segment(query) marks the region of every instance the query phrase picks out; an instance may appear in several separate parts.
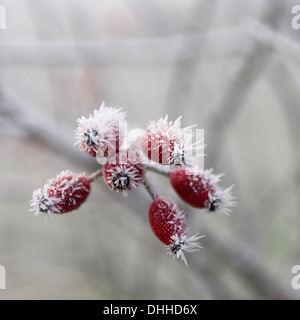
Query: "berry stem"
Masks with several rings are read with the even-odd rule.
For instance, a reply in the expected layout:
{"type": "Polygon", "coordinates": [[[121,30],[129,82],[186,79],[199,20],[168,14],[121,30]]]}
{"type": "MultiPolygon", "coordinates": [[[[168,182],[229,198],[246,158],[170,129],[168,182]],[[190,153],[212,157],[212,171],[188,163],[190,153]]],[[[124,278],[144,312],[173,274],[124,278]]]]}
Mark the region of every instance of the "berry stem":
{"type": "Polygon", "coordinates": [[[98,178],[101,176],[102,176],[102,169],[100,169],[96,171],[89,176],[89,182],[93,182],[98,178]]]}
{"type": "Polygon", "coordinates": [[[145,188],[151,197],[153,201],[154,200],[159,197],[156,191],[155,192],[153,185],[152,187],[152,183],[149,178],[145,176],[144,179],[144,180],[143,184],[145,188]]]}
{"type": "Polygon", "coordinates": [[[171,173],[171,170],[167,169],[163,169],[149,165],[147,165],[146,168],[147,170],[163,175],[167,177],[170,177],[171,173]]]}

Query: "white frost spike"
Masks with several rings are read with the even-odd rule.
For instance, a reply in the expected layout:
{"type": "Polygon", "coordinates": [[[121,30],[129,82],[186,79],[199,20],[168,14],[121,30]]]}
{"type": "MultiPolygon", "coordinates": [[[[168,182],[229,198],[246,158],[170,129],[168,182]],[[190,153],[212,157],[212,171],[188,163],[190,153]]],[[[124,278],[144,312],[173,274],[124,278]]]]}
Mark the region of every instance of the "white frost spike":
{"type": "MultiPolygon", "coordinates": [[[[162,117],[157,121],[150,121],[149,125],[147,127],[148,130],[150,130],[155,133],[156,132],[158,133],[163,132],[167,135],[169,135],[172,133],[177,133],[179,138],[181,131],[181,116],[177,118],[174,122],[172,121],[168,121],[168,115],[166,115],[163,119],[162,117]]],[[[172,136],[169,136],[169,138],[172,138],[172,136]]]]}
{"type": "Polygon", "coordinates": [[[33,211],[35,216],[40,216],[38,215],[43,214],[45,215],[45,219],[47,220],[47,218],[52,218],[52,214],[53,210],[57,212],[58,212],[54,205],[54,199],[51,199],[45,195],[48,193],[46,191],[48,187],[48,184],[46,184],[43,189],[43,192],[41,188],[33,191],[32,198],[30,201],[30,205],[32,208],[28,211],[33,211]]]}
{"type": "Polygon", "coordinates": [[[186,169],[186,174],[189,175],[193,175],[195,179],[201,178],[204,186],[205,188],[206,183],[207,183],[215,187],[215,189],[217,189],[217,185],[221,180],[221,178],[226,174],[213,174],[213,169],[205,169],[207,170],[199,169],[196,165],[196,167],[186,169]]]}
{"type": "Polygon", "coordinates": [[[231,211],[232,210],[228,207],[236,206],[238,202],[232,201],[236,198],[231,193],[234,186],[235,185],[233,185],[225,189],[218,187],[216,191],[213,194],[209,193],[209,199],[207,203],[207,210],[211,212],[213,211],[217,211],[224,214],[229,215],[231,211]]]}
{"type": "Polygon", "coordinates": [[[116,137],[116,131],[119,131],[120,135],[124,131],[123,128],[126,113],[121,111],[122,108],[117,109],[112,107],[105,106],[103,101],[99,109],[100,110],[94,110],[94,114],[90,114],[88,118],[82,116],[82,117],[77,120],[78,125],[75,131],[75,138],[76,140],[75,145],[79,145],[81,151],[84,151],[89,153],[96,154],[99,147],[105,144],[108,144],[108,146],[113,148],[115,143],[116,137]],[[113,141],[111,145],[109,144],[113,141]]]}
{"type": "Polygon", "coordinates": [[[197,241],[200,239],[204,237],[205,236],[199,236],[198,233],[188,238],[185,233],[179,237],[177,233],[170,238],[175,241],[171,244],[172,245],[167,246],[167,254],[172,255],[174,260],[176,256],[176,259],[181,258],[187,266],[188,268],[188,264],[185,256],[185,252],[191,253],[194,252],[198,251],[203,248],[199,242],[197,241]]]}
{"type": "Polygon", "coordinates": [[[196,166],[200,157],[204,157],[205,155],[203,151],[205,148],[204,139],[193,141],[198,137],[195,134],[195,130],[191,130],[196,126],[190,126],[182,129],[182,140],[179,146],[175,144],[173,156],[173,162],[170,163],[185,167],[192,167],[196,166]],[[181,163],[176,163],[176,159],[182,159],[181,163]]]}
{"type": "Polygon", "coordinates": [[[86,175],[84,173],[74,174],[70,171],[66,170],[61,172],[54,178],[48,179],[42,189],[40,188],[34,191],[32,195],[32,199],[30,201],[30,205],[32,208],[28,211],[33,211],[35,216],[39,216],[41,214],[45,214],[45,219],[52,218],[52,213],[63,213],[62,202],[65,198],[65,192],[67,191],[69,196],[68,201],[70,205],[76,205],[78,196],[72,194],[78,190],[83,190],[87,192],[89,191],[86,188],[79,180],[80,176],[81,177],[86,175]],[[72,191],[68,192],[71,187],[72,191]],[[69,178],[71,177],[71,179],[66,179],[69,178]]]}
{"type": "MultiPolygon", "coordinates": [[[[162,160],[164,164],[167,164],[179,166],[192,166],[197,159],[195,158],[200,154],[200,150],[204,149],[203,141],[199,141],[193,142],[194,134],[192,130],[195,126],[190,126],[185,128],[181,128],[181,117],[179,117],[174,121],[168,121],[168,114],[163,118],[161,118],[157,121],[151,121],[147,127],[147,131],[151,133],[151,142],[153,138],[154,146],[151,147],[154,152],[161,148],[162,156],[162,160]],[[158,139],[156,143],[155,144],[155,139],[158,139]]],[[[157,161],[157,159],[153,161],[157,161]]]]}
{"type": "Polygon", "coordinates": [[[128,195],[127,190],[135,189],[140,185],[142,184],[142,181],[140,173],[137,168],[132,165],[129,166],[125,164],[123,165],[118,165],[118,166],[108,170],[106,171],[110,173],[110,175],[107,179],[107,181],[116,192],[122,192],[125,197],[128,195]]]}

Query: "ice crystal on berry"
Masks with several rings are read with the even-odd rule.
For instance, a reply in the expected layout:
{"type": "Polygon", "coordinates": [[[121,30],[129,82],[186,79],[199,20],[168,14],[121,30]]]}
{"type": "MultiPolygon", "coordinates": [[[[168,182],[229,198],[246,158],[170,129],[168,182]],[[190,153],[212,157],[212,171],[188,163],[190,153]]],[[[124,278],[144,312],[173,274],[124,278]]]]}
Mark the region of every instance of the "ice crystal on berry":
{"type": "Polygon", "coordinates": [[[140,142],[141,149],[146,156],[151,160],[157,163],[166,165],[189,166],[193,163],[194,152],[197,156],[199,154],[199,150],[204,148],[204,147],[201,141],[193,143],[193,133],[191,129],[193,126],[181,129],[181,116],[174,121],[168,121],[168,117],[167,115],[163,118],[161,118],[157,121],[150,121],[146,131],[142,136],[140,142]]]}
{"type": "Polygon", "coordinates": [[[122,192],[124,196],[127,196],[127,191],[130,190],[135,189],[143,183],[144,175],[144,168],[142,164],[132,164],[128,159],[125,163],[120,161],[118,158],[116,163],[112,163],[108,162],[103,166],[102,170],[103,178],[105,182],[111,190],[118,192],[122,192]]]}
{"type": "Polygon", "coordinates": [[[94,113],[87,118],[83,116],[76,121],[78,125],[75,131],[75,138],[76,140],[75,145],[79,145],[80,150],[86,152],[92,156],[96,156],[100,148],[104,148],[102,149],[104,155],[106,150],[107,150],[116,152],[123,139],[123,129],[125,118],[125,113],[121,112],[121,108],[116,108],[105,106],[103,102],[98,110],[94,110],[94,113]]]}
{"type": "Polygon", "coordinates": [[[49,198],[47,194],[47,189],[48,185],[46,183],[43,189],[43,190],[40,188],[36,190],[33,191],[32,198],[30,201],[30,205],[32,208],[28,211],[33,211],[35,216],[37,216],[41,214],[41,213],[45,214],[45,218],[49,217],[50,218],[52,217],[52,213],[58,213],[58,210],[55,205],[57,201],[54,199],[49,198]]]}
{"type": "Polygon", "coordinates": [[[149,209],[149,219],[152,230],[159,240],[167,246],[168,254],[172,254],[174,257],[181,258],[187,266],[187,261],[185,256],[185,252],[193,252],[199,250],[202,246],[197,242],[201,238],[198,234],[188,238],[187,235],[187,230],[185,218],[183,211],[179,210],[176,203],[165,197],[161,197],[154,200],[149,209]]]}
{"type": "Polygon", "coordinates": [[[199,250],[203,248],[199,242],[197,241],[204,237],[205,236],[200,236],[196,234],[188,238],[186,234],[179,236],[176,234],[171,237],[174,242],[171,245],[167,246],[167,254],[172,255],[174,260],[175,256],[177,259],[180,258],[184,261],[187,267],[188,265],[187,260],[185,256],[185,253],[191,253],[199,250]]]}
{"type": "Polygon", "coordinates": [[[227,214],[231,211],[229,207],[237,205],[233,200],[234,198],[231,193],[233,186],[230,187],[224,190],[217,185],[219,183],[223,174],[216,175],[212,173],[212,169],[206,170],[200,170],[197,168],[189,168],[187,169],[179,169],[172,172],[170,176],[171,183],[174,189],[181,198],[183,200],[194,207],[202,209],[206,208],[208,212],[212,212],[216,211],[227,214]]]}
{"type": "Polygon", "coordinates": [[[69,212],[79,208],[81,204],[85,201],[89,194],[90,190],[90,186],[89,179],[83,174],[75,174],[69,171],[62,171],[57,177],[48,180],[42,189],[38,189],[33,192],[32,199],[30,203],[33,208],[31,210],[36,215],[43,214],[47,217],[51,217],[52,213],[60,214],[69,212]]]}
{"type": "Polygon", "coordinates": [[[234,186],[234,184],[226,189],[221,189],[223,188],[218,187],[215,192],[210,192],[208,196],[209,196],[209,198],[206,205],[208,211],[210,212],[217,211],[228,215],[231,211],[232,210],[228,207],[236,206],[238,202],[232,201],[236,198],[232,195],[232,190],[234,186]]]}

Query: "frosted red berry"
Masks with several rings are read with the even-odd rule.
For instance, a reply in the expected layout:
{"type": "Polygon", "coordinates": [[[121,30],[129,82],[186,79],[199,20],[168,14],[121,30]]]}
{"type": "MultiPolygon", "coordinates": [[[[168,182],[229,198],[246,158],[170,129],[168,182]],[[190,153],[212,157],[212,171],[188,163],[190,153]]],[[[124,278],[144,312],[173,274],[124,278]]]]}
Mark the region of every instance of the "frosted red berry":
{"type": "Polygon", "coordinates": [[[76,140],[75,144],[79,145],[81,151],[83,151],[94,157],[104,158],[110,156],[119,150],[119,148],[123,141],[124,137],[125,113],[116,108],[105,106],[103,102],[99,109],[100,110],[94,110],[94,114],[90,114],[88,118],[82,117],[76,121],[78,125],[75,132],[75,136],[76,140]]]}
{"type": "Polygon", "coordinates": [[[185,169],[177,169],[172,172],[170,176],[170,180],[172,185],[174,189],[181,198],[183,200],[188,203],[192,206],[198,208],[206,208],[206,206],[210,191],[211,192],[215,192],[216,188],[216,184],[211,182],[210,179],[200,174],[196,175],[192,174],[188,174],[185,169]]]}
{"type": "Polygon", "coordinates": [[[187,230],[185,218],[183,212],[179,210],[175,202],[165,197],[159,197],[153,201],[149,209],[149,221],[153,232],[160,241],[164,243],[167,247],[170,254],[172,254],[178,258],[180,257],[187,264],[184,252],[193,252],[201,248],[200,244],[196,241],[201,238],[196,235],[190,238],[187,237],[187,230]]]}
{"type": "Polygon", "coordinates": [[[216,175],[212,174],[212,170],[202,170],[180,169],[175,169],[170,176],[170,182],[176,192],[180,197],[184,201],[195,208],[206,209],[210,212],[216,211],[220,211],[224,213],[228,213],[231,211],[228,207],[236,205],[232,200],[235,198],[231,195],[232,186],[224,190],[217,185],[222,175],[216,175]]]}
{"type": "Polygon", "coordinates": [[[147,129],[140,139],[140,145],[141,149],[145,156],[149,159],[157,163],[167,165],[173,164],[178,162],[182,164],[184,155],[183,148],[184,133],[181,127],[181,123],[179,118],[173,122],[168,120],[168,116],[164,117],[166,118],[161,118],[157,121],[151,121],[147,128],[147,129]]]}
{"type": "Polygon", "coordinates": [[[52,213],[57,214],[63,214],[77,209],[84,203],[88,196],[91,188],[89,178],[83,174],[78,174],[67,171],[63,171],[55,178],[48,180],[42,189],[35,190],[31,201],[32,210],[35,211],[35,215],[39,215],[41,212],[50,217],[52,213]]]}
{"type": "Polygon", "coordinates": [[[176,233],[179,237],[186,232],[186,225],[184,216],[182,212],[177,207],[176,203],[165,197],[161,197],[154,200],[151,205],[149,209],[149,219],[150,225],[154,233],[160,241],[164,243],[165,245],[169,245],[173,243],[172,238],[176,233]]]}
{"type": "Polygon", "coordinates": [[[135,189],[143,183],[144,175],[144,167],[142,164],[134,162],[132,163],[127,157],[127,153],[123,153],[122,156],[118,153],[117,156],[112,162],[108,161],[104,164],[102,168],[102,172],[103,178],[107,186],[112,190],[116,192],[122,192],[125,197],[129,190],[135,189]]]}

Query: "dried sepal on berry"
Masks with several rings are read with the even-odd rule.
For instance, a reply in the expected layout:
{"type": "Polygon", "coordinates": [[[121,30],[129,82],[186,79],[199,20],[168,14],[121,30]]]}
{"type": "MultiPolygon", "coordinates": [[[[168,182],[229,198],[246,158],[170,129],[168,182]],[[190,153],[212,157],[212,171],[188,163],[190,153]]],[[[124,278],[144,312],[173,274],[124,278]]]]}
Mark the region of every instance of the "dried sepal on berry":
{"type": "Polygon", "coordinates": [[[130,190],[135,189],[142,185],[144,180],[144,166],[140,163],[133,162],[136,164],[131,163],[127,156],[129,153],[122,153],[122,155],[118,154],[114,162],[107,161],[102,168],[102,172],[103,178],[107,186],[112,190],[116,192],[122,192],[124,196],[127,196],[127,192],[130,190]]]}
{"type": "Polygon", "coordinates": [[[168,254],[172,254],[174,257],[182,259],[187,266],[188,264],[185,255],[186,252],[194,252],[199,250],[202,246],[197,241],[202,237],[195,235],[189,238],[187,235],[188,231],[186,225],[185,217],[183,211],[180,211],[175,202],[165,197],[159,197],[153,201],[149,209],[149,220],[151,228],[156,237],[167,246],[168,254]]]}
{"type": "Polygon", "coordinates": [[[63,214],[78,209],[88,196],[91,188],[89,178],[83,174],[78,174],[67,171],[62,171],[57,177],[48,180],[42,189],[41,188],[34,191],[30,203],[32,207],[31,211],[37,216],[41,214],[45,214],[45,217],[51,217],[52,214],[63,214]]]}
{"type": "Polygon", "coordinates": [[[48,185],[46,183],[43,188],[43,189],[40,188],[33,191],[32,198],[30,201],[30,205],[32,208],[28,211],[34,211],[34,215],[37,216],[43,213],[45,214],[45,217],[51,217],[52,212],[53,213],[59,213],[59,209],[55,206],[58,204],[58,199],[52,198],[50,198],[47,194],[47,189],[48,185]]]}
{"type": "Polygon", "coordinates": [[[218,186],[218,184],[223,174],[216,175],[212,173],[212,169],[208,170],[199,170],[197,167],[192,169],[178,169],[173,171],[170,176],[170,181],[173,188],[183,201],[196,208],[205,209],[209,212],[213,212],[216,211],[227,214],[231,211],[229,207],[237,205],[231,193],[233,186],[230,187],[224,190],[218,186]]]}
{"type": "Polygon", "coordinates": [[[118,151],[119,147],[122,143],[124,138],[125,113],[121,112],[121,108],[116,108],[105,106],[103,102],[98,110],[94,110],[94,113],[87,118],[83,116],[76,121],[78,125],[75,131],[75,138],[76,140],[75,145],[79,145],[80,150],[86,152],[92,156],[106,157],[118,151]]]}
{"type": "Polygon", "coordinates": [[[197,241],[204,237],[205,236],[199,236],[199,234],[198,233],[190,237],[187,237],[187,235],[182,235],[180,238],[177,234],[171,237],[173,241],[172,245],[167,246],[167,254],[173,256],[173,259],[178,258],[176,259],[181,258],[188,267],[188,264],[184,253],[186,252],[191,253],[195,252],[203,248],[199,242],[197,241]]]}
{"type": "Polygon", "coordinates": [[[193,130],[194,126],[190,126],[182,129],[181,140],[178,142],[174,143],[174,147],[170,149],[170,155],[169,164],[179,168],[189,167],[190,168],[196,166],[199,160],[199,158],[205,156],[203,151],[205,147],[204,143],[204,139],[197,140],[193,130]]]}
{"type": "Polygon", "coordinates": [[[238,202],[232,201],[236,198],[232,195],[232,190],[234,186],[234,185],[231,186],[225,189],[218,187],[214,193],[210,192],[208,196],[208,199],[206,204],[206,208],[208,212],[213,212],[215,211],[229,215],[231,211],[230,207],[236,206],[238,202]]]}

